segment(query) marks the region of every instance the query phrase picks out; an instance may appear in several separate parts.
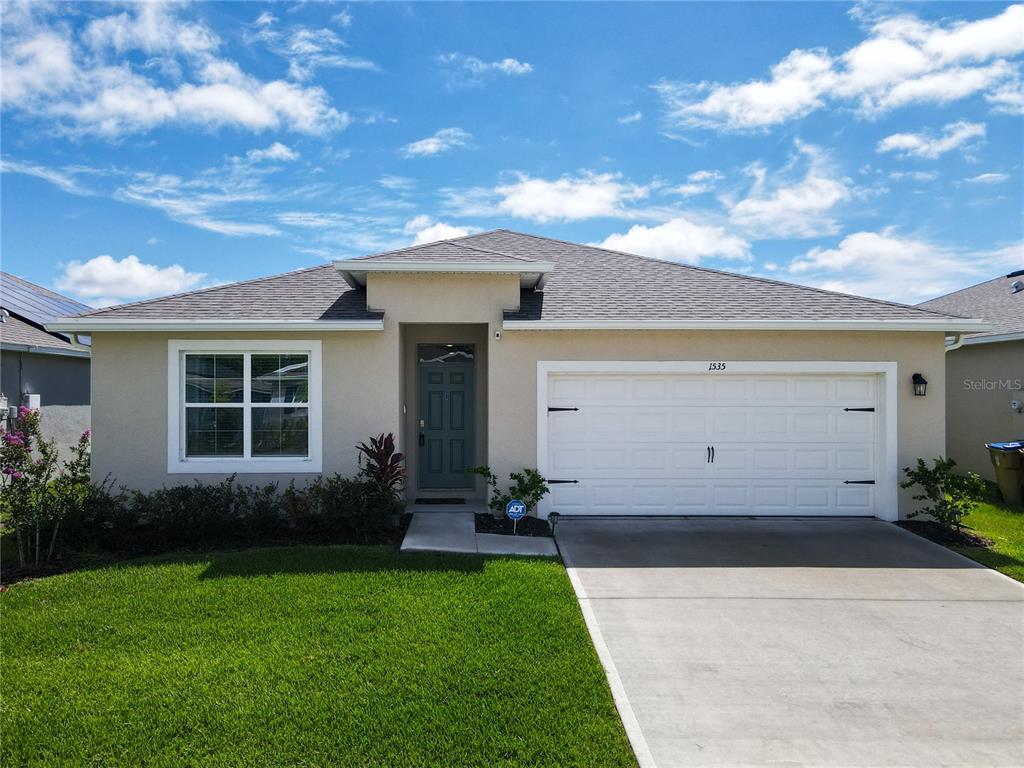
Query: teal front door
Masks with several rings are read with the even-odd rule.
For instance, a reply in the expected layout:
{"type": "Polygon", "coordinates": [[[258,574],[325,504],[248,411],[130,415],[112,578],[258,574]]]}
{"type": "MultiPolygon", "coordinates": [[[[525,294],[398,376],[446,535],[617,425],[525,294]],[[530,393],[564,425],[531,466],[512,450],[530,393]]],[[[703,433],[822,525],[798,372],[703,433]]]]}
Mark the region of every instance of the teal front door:
{"type": "Polygon", "coordinates": [[[473,477],[465,472],[466,468],[473,465],[475,349],[473,345],[447,344],[422,344],[417,346],[418,374],[418,413],[417,417],[418,445],[419,487],[423,489],[466,489],[473,487],[473,477]]]}

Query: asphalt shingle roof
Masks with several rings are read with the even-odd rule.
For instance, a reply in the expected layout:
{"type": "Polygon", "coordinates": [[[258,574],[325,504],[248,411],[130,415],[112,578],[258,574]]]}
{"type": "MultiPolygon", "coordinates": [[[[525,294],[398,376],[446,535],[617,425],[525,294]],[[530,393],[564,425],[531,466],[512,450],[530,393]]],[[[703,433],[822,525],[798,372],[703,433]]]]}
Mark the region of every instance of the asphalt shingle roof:
{"type": "Polygon", "coordinates": [[[186,293],[98,310],[85,314],[89,317],[106,318],[165,319],[346,320],[380,319],[384,313],[368,311],[365,290],[353,290],[332,265],[324,265],[273,276],[219,286],[186,293]]]}
{"type": "Polygon", "coordinates": [[[49,333],[28,322],[12,314],[0,324],[0,341],[4,344],[12,344],[63,350],[73,350],[78,348],[61,336],[49,333]]]}
{"type": "Polygon", "coordinates": [[[1018,280],[1024,282],[1024,275],[999,277],[925,302],[917,306],[925,309],[968,317],[977,317],[992,323],[994,327],[987,331],[968,335],[978,338],[1024,332],[1024,291],[1013,293],[1011,285],[1018,280]]]}
{"type": "MultiPolygon", "coordinates": [[[[917,320],[948,317],[936,311],[654,259],[505,230],[500,230],[348,260],[357,272],[359,263],[373,260],[454,261],[506,261],[519,272],[526,261],[552,262],[555,266],[541,291],[522,291],[520,310],[505,313],[508,320],[917,320]]],[[[88,313],[90,317],[175,319],[377,319],[382,313],[367,311],[364,289],[351,289],[333,264],[88,313]]]]}

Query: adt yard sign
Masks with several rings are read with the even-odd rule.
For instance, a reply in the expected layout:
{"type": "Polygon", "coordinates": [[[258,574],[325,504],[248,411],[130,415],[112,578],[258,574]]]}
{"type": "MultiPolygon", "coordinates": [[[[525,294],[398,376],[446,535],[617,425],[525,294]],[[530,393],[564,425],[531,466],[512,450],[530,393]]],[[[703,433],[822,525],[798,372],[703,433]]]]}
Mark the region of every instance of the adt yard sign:
{"type": "Polygon", "coordinates": [[[526,511],[527,509],[525,504],[522,500],[513,499],[508,502],[506,506],[506,514],[509,519],[516,521],[526,516],[526,511]]]}

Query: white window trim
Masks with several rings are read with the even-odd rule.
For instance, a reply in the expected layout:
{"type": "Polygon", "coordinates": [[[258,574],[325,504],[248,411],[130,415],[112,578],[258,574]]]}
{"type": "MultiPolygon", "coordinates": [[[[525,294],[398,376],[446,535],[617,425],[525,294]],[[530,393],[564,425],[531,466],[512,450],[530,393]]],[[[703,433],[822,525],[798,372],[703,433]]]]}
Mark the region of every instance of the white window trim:
{"type": "MultiPolygon", "coordinates": [[[[322,473],[322,345],[320,340],[205,340],[168,340],[167,419],[167,472],[173,474],[322,473]],[[305,457],[185,457],[184,389],[183,362],[185,353],[241,353],[245,352],[293,354],[298,353],[308,354],[309,364],[309,426],[308,443],[309,455],[305,457]]],[[[244,422],[244,439],[247,446],[251,438],[249,433],[250,413],[247,407],[244,422]]]]}
{"type": "MultiPolygon", "coordinates": [[[[610,373],[651,374],[664,373],[717,375],[709,370],[709,362],[726,362],[721,375],[740,374],[839,374],[850,373],[873,374],[879,377],[877,412],[882,421],[882,429],[878,431],[877,446],[879,457],[878,480],[876,484],[876,516],[881,520],[898,521],[898,492],[899,480],[897,407],[898,395],[898,366],[897,362],[841,361],[699,361],[537,361],[537,461],[540,474],[548,476],[548,381],[550,373],[610,373]]],[[[550,512],[550,496],[539,503],[538,515],[546,519],[550,512]]]]}

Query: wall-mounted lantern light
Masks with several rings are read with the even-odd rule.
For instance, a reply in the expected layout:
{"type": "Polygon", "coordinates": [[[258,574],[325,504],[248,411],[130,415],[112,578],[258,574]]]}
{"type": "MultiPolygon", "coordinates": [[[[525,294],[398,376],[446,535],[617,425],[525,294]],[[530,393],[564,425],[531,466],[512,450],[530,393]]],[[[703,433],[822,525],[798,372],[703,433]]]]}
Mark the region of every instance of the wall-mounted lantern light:
{"type": "Polygon", "coordinates": [[[914,373],[912,377],[913,388],[915,396],[925,396],[926,394],[928,382],[921,373],[914,373]]]}

